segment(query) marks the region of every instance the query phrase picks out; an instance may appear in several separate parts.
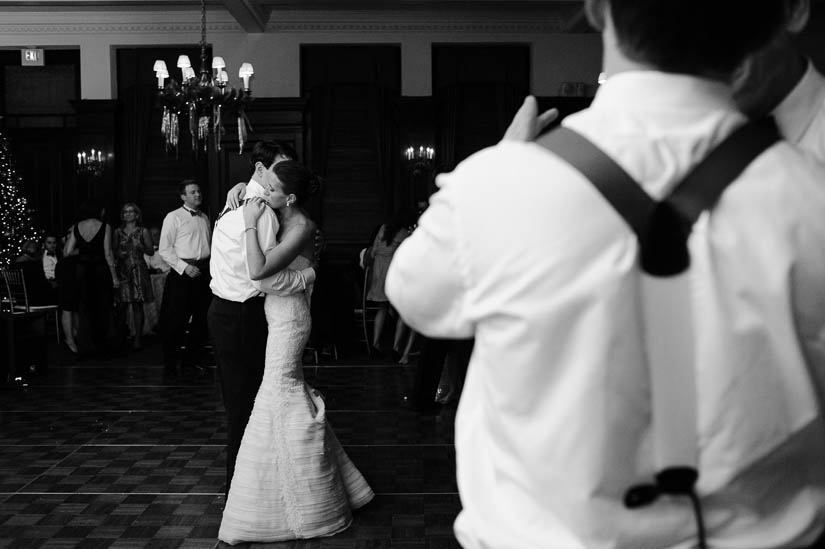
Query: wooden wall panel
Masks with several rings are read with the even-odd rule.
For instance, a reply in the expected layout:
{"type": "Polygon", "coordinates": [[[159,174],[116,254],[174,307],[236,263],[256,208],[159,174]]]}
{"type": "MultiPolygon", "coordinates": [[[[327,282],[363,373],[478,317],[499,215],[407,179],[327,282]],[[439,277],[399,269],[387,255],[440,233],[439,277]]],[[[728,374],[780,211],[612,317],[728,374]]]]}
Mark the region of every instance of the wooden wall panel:
{"type": "Polygon", "coordinates": [[[530,89],[530,45],[497,45],[435,44],[433,48],[433,91],[436,111],[437,139],[436,149],[441,169],[449,171],[459,162],[471,154],[500,140],[510,121],[530,89]]]}
{"type": "Polygon", "coordinates": [[[318,216],[327,239],[327,261],[340,264],[352,262],[361,248],[367,245],[376,226],[381,224],[396,206],[399,178],[400,150],[398,140],[398,109],[400,94],[400,47],[396,45],[366,45],[360,46],[313,45],[302,47],[302,95],[308,98],[309,165],[327,179],[318,216]]]}

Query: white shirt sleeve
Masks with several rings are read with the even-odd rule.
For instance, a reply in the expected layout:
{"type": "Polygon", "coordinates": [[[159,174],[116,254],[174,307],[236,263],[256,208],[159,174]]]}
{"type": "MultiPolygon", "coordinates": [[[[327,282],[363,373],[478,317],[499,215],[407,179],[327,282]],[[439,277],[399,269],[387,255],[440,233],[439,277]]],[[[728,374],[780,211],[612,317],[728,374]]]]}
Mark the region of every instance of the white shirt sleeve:
{"type": "Polygon", "coordinates": [[[163,222],[160,236],[158,253],[167,264],[179,274],[183,274],[188,264],[177,256],[175,249],[175,242],[177,237],[178,223],[173,211],[166,215],[163,222]]]}
{"type": "MultiPolygon", "coordinates": [[[[304,291],[315,279],[315,271],[311,268],[307,268],[300,271],[285,269],[260,280],[253,280],[252,285],[257,289],[265,293],[284,296],[304,291]]],[[[277,220],[273,217],[263,215],[259,218],[257,235],[259,240],[259,244],[265,255],[276,244],[277,220]]],[[[244,260],[246,262],[246,244],[244,239],[242,245],[244,260]]],[[[248,238],[251,231],[245,231],[244,238],[248,238]]]]}
{"type": "Polygon", "coordinates": [[[446,185],[440,191],[431,197],[429,208],[421,217],[418,227],[410,237],[406,238],[394,254],[386,279],[385,290],[390,301],[405,321],[414,329],[427,336],[441,338],[466,338],[474,335],[474,325],[468,313],[466,249],[462,250],[456,215],[455,193],[446,185]]]}

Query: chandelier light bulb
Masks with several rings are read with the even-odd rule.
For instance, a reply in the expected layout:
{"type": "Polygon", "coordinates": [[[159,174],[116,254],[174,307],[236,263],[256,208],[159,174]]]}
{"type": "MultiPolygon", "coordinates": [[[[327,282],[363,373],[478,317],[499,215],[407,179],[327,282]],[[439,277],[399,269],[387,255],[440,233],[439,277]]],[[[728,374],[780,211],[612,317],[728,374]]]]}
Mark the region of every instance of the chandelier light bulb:
{"type": "Polygon", "coordinates": [[[239,77],[241,77],[243,81],[243,86],[244,90],[249,90],[249,78],[254,74],[254,70],[252,64],[248,63],[243,63],[239,70],[239,77]]]}
{"type": "Polygon", "coordinates": [[[188,56],[186,55],[179,55],[177,63],[177,67],[182,69],[187,68],[191,68],[191,63],[188,56]]]}
{"type": "MultiPolygon", "coordinates": [[[[161,71],[165,71],[164,72],[168,70],[165,61],[159,59],[154,62],[154,65],[153,70],[157,73],[161,71]]],[[[168,72],[167,75],[168,77],[168,72]]]]}
{"type": "Polygon", "coordinates": [[[169,77],[168,71],[164,70],[159,70],[156,72],[156,76],[158,81],[158,89],[162,90],[164,86],[164,80],[169,77]]]}
{"type": "Polygon", "coordinates": [[[223,58],[219,56],[217,56],[213,58],[212,63],[212,68],[215,69],[222,69],[226,67],[226,66],[225,62],[223,58]]]}

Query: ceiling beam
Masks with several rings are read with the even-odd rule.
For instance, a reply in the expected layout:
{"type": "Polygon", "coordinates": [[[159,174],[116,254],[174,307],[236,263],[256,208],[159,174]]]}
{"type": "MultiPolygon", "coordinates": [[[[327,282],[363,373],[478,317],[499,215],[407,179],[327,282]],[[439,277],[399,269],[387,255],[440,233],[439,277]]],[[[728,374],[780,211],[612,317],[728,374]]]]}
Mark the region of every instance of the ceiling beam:
{"type": "Polygon", "coordinates": [[[247,33],[260,33],[264,32],[269,18],[270,12],[269,8],[261,6],[260,3],[249,0],[222,0],[223,4],[230,13],[247,33]]]}
{"type": "Polygon", "coordinates": [[[597,31],[589,24],[583,6],[574,11],[572,15],[567,20],[564,25],[564,31],[570,33],[592,33],[597,31]]]}

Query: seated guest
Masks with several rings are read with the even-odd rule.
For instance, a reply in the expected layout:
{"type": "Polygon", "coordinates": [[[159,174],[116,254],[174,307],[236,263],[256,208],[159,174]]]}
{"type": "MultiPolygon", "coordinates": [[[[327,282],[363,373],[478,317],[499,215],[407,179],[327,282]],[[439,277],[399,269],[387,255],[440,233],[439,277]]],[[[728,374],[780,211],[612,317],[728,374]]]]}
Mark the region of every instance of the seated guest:
{"type": "Polygon", "coordinates": [[[56,295],[54,289],[49,283],[43,269],[43,264],[39,255],[39,248],[36,240],[27,240],[23,246],[23,253],[15,260],[13,268],[21,270],[23,274],[29,305],[34,306],[43,305],[56,304],[56,295]]]}
{"type": "Polygon", "coordinates": [[[30,261],[36,261],[38,253],[38,245],[36,241],[30,239],[25,241],[22,247],[21,251],[21,255],[15,259],[15,263],[24,263],[30,261]]]}
{"type": "Polygon", "coordinates": [[[43,270],[47,280],[53,289],[57,287],[56,275],[55,274],[57,264],[59,260],[57,249],[57,238],[53,235],[47,235],[44,241],[44,250],[42,256],[43,270]]]}

